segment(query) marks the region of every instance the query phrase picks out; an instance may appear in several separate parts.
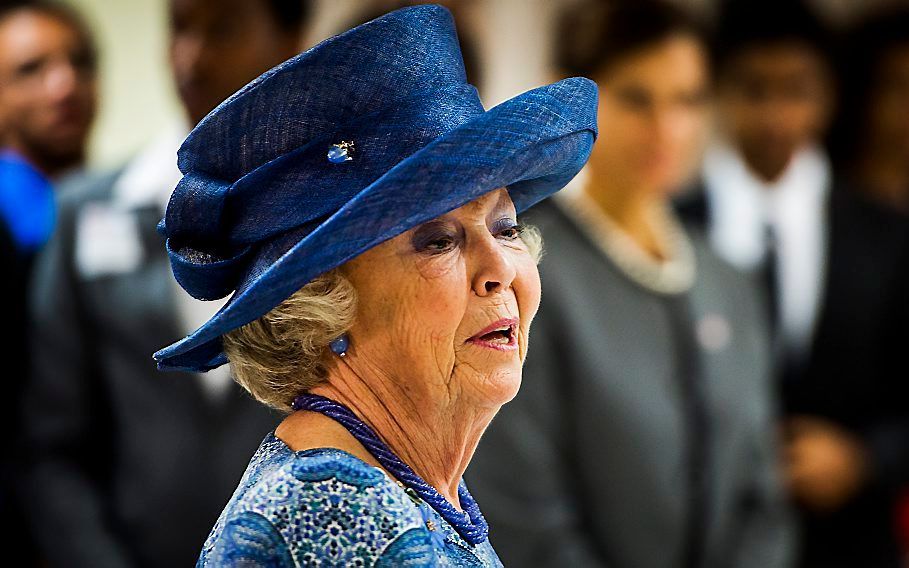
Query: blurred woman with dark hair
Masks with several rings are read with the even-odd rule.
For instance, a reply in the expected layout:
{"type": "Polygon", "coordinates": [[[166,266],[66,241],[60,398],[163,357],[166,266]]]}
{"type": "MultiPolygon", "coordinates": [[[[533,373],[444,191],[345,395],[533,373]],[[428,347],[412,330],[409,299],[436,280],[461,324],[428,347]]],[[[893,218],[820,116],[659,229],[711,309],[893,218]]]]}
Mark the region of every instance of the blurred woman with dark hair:
{"type": "Polygon", "coordinates": [[[600,86],[599,123],[610,127],[595,145],[587,167],[562,197],[538,206],[527,214],[546,236],[548,252],[539,268],[546,294],[537,317],[521,392],[489,428],[471,466],[472,486],[483,501],[502,562],[514,566],[774,567],[787,565],[790,548],[787,515],[779,489],[769,378],[769,350],[764,333],[763,313],[750,282],[712,255],[702,238],[683,229],[669,206],[672,195],[685,184],[699,159],[708,124],[710,78],[707,40],[697,20],[667,2],[584,3],[563,32],[563,69],[593,78],[600,86]]]}

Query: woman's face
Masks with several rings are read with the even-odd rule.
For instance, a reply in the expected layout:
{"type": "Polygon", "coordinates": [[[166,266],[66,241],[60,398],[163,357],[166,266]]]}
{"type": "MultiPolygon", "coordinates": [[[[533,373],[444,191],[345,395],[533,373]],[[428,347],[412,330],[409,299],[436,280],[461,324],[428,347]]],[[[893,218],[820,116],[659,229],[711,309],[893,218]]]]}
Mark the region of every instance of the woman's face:
{"type": "Polygon", "coordinates": [[[527,347],[529,326],[540,302],[540,281],[535,261],[521,238],[514,207],[506,189],[497,189],[460,208],[414,228],[370,250],[346,264],[342,270],[357,290],[358,306],[355,322],[349,333],[351,346],[347,363],[365,380],[394,380],[418,410],[425,404],[450,404],[457,401],[484,408],[497,408],[515,396],[520,383],[521,368],[527,347]]]}
{"type": "Polygon", "coordinates": [[[691,172],[700,155],[707,130],[708,67],[704,48],[693,36],[677,35],[631,54],[599,72],[595,78],[600,87],[598,119],[602,131],[609,134],[599,137],[590,160],[597,170],[627,187],[661,193],[676,189],[691,172]]]}

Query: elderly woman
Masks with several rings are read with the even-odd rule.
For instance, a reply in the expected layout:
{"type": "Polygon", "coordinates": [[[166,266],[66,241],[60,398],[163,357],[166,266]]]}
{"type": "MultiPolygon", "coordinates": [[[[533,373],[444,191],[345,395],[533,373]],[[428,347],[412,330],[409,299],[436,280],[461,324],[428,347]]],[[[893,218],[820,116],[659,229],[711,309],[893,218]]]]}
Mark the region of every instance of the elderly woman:
{"type": "Polygon", "coordinates": [[[586,162],[595,137],[596,88],[586,79],[571,79],[526,93],[485,112],[472,86],[467,85],[451,16],[436,5],[399,10],[327,41],[268,72],[220,105],[194,129],[179,152],[183,179],[173,193],[162,227],[176,278],[195,298],[214,299],[235,291],[223,308],[195,333],[156,354],[159,368],[205,370],[229,362],[238,380],[257,400],[291,413],[274,431],[267,434],[204,546],[198,565],[313,566],[500,565],[487,537],[487,525],[461,479],[479,439],[498,409],[517,393],[530,323],[539,305],[539,236],[518,224],[515,214],[564,186],[586,162]]]}

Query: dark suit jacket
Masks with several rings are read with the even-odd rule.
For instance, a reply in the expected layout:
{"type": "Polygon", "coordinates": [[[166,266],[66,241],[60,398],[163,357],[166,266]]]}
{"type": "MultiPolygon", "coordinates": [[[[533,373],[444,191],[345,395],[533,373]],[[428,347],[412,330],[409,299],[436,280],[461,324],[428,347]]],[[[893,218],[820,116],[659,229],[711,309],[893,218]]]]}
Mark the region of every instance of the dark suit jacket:
{"type": "Polygon", "coordinates": [[[280,417],[254,401],[235,384],[221,403],[207,398],[196,377],[186,374],[157,372],[151,354],[179,337],[170,270],[161,239],[154,230],[161,214],[155,207],[134,212],[145,260],[133,271],[85,277],[75,266],[77,212],[92,202],[108,203],[116,174],[75,181],[61,192],[58,230],[36,264],[31,305],[33,355],[22,413],[25,447],[21,490],[28,503],[29,520],[43,551],[54,567],[190,566],[195,562],[205,538],[235,488],[249,460],[262,439],[277,423],[280,417]]]}
{"type": "Polygon", "coordinates": [[[0,261],[4,274],[0,282],[0,297],[4,301],[6,329],[0,352],[4,362],[3,376],[9,379],[5,385],[2,411],[0,415],[4,436],[0,464],[0,519],[5,527],[0,538],[0,547],[8,551],[15,551],[16,566],[38,566],[37,553],[26,526],[22,523],[23,503],[15,489],[15,475],[19,421],[18,411],[22,393],[23,381],[16,379],[24,376],[27,367],[26,314],[26,283],[29,260],[22,257],[4,222],[0,221],[0,261]]]}
{"type": "MultiPolygon", "coordinates": [[[[909,481],[909,373],[905,350],[909,347],[909,220],[884,209],[842,186],[832,189],[827,206],[828,232],[827,267],[820,310],[810,353],[805,360],[782,362],[779,382],[786,414],[813,414],[835,422],[861,437],[870,451],[873,479],[858,496],[839,511],[828,515],[804,515],[803,567],[875,567],[896,566],[898,555],[893,527],[893,491],[909,481]]],[[[682,200],[678,209],[689,222],[702,227],[710,226],[712,212],[702,191],[695,191],[682,200]]]]}

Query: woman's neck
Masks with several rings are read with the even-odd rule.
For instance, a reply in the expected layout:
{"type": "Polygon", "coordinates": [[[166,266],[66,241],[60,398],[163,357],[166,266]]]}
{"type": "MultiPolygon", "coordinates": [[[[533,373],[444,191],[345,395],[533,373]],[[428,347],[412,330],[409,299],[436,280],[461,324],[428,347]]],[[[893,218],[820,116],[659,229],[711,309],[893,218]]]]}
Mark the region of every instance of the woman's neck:
{"type": "MultiPolygon", "coordinates": [[[[374,430],[396,455],[459,510],[458,486],[482,434],[494,415],[494,411],[481,412],[469,407],[460,407],[456,404],[427,404],[411,399],[407,389],[399,387],[408,384],[408,380],[396,380],[375,369],[368,371],[372,374],[366,382],[346,364],[341,363],[333,369],[329,380],[312,389],[312,393],[331,399],[344,405],[374,430]]],[[[334,448],[345,443],[344,437],[334,426],[326,426],[325,430],[308,437],[312,444],[331,444],[334,448]]],[[[365,449],[350,435],[346,441],[347,447],[339,447],[359,456],[365,449]]],[[[374,460],[364,460],[374,464],[374,460]]]]}
{"type": "Polygon", "coordinates": [[[659,216],[653,214],[655,210],[663,205],[663,194],[644,188],[640,188],[616,179],[604,173],[598,172],[595,166],[591,166],[590,175],[584,189],[585,193],[599,208],[602,213],[606,215],[634,241],[639,248],[655,259],[661,261],[668,259],[671,251],[665,250],[665,228],[658,225],[659,216]]]}

